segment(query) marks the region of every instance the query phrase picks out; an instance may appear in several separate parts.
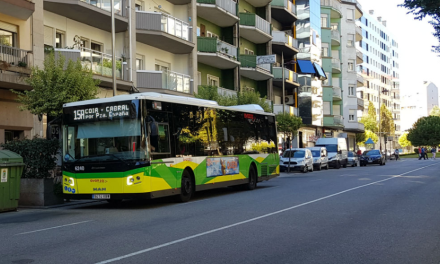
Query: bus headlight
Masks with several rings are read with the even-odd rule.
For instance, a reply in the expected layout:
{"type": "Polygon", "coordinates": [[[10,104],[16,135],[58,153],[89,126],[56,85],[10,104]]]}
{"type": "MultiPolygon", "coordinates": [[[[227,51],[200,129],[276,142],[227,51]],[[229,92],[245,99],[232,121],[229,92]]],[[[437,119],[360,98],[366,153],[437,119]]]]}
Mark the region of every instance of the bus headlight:
{"type": "Polygon", "coordinates": [[[134,180],[133,176],[128,176],[127,179],[127,185],[133,185],[134,180]]]}
{"type": "Polygon", "coordinates": [[[69,186],[74,186],[75,184],[74,180],[71,176],[68,181],[68,183],[71,185],[69,186]]]}

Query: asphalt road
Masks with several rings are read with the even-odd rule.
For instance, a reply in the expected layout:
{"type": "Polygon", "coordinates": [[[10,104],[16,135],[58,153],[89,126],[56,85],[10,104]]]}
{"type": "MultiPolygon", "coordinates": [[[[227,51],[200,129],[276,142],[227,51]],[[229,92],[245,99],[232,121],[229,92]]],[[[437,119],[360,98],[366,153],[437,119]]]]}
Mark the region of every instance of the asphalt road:
{"type": "Polygon", "coordinates": [[[120,207],[114,207],[104,202],[50,209],[26,209],[14,212],[0,214],[0,263],[165,263],[379,263],[440,263],[440,161],[410,159],[402,161],[390,161],[384,166],[372,166],[323,171],[304,174],[299,173],[283,174],[278,178],[262,183],[254,191],[236,191],[226,188],[198,193],[196,198],[189,203],[179,204],[168,198],[148,201],[127,201],[120,207]]]}

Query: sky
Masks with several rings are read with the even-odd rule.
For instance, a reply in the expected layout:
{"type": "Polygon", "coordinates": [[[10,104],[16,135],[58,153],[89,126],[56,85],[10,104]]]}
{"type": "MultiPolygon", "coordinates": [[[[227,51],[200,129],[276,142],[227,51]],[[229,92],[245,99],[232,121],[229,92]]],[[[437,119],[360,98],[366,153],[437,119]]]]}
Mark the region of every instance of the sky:
{"type": "Polygon", "coordinates": [[[431,52],[432,45],[439,45],[439,41],[431,34],[434,32],[433,26],[428,23],[430,18],[426,18],[422,21],[414,20],[414,15],[410,14],[406,14],[408,10],[403,7],[397,7],[397,5],[402,4],[405,0],[358,0],[362,7],[364,13],[368,13],[371,10],[375,10],[374,17],[382,16],[382,20],[387,20],[387,27],[391,30],[391,34],[398,43],[399,47],[400,81],[401,95],[411,94],[422,86],[424,81],[432,81],[440,90],[440,59],[439,54],[431,52]]]}

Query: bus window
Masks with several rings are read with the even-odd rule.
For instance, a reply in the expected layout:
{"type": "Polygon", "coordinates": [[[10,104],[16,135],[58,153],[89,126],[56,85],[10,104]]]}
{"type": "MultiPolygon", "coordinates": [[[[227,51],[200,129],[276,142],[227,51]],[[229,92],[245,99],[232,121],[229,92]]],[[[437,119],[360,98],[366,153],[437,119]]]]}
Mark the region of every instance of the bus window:
{"type": "Polygon", "coordinates": [[[169,128],[169,124],[156,123],[153,125],[157,125],[157,135],[155,129],[151,130],[155,132],[151,132],[150,137],[151,151],[154,153],[170,153],[170,145],[169,128]]]}

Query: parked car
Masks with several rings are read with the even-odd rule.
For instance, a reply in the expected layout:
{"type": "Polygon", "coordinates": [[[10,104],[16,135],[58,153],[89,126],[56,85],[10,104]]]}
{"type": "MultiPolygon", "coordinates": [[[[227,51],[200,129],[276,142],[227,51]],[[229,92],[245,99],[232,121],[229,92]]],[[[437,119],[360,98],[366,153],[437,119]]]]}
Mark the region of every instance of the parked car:
{"type": "Polygon", "coordinates": [[[381,166],[386,164],[386,159],[385,155],[380,152],[380,150],[368,150],[370,151],[365,151],[361,157],[360,161],[360,165],[362,166],[366,166],[369,164],[377,164],[381,165],[381,166]]]}
{"type": "Polygon", "coordinates": [[[353,167],[357,166],[358,165],[359,157],[356,155],[357,154],[351,151],[349,151],[347,155],[348,155],[348,165],[352,166],[353,167]]]}
{"type": "Polygon", "coordinates": [[[301,171],[306,174],[308,171],[313,171],[313,160],[311,151],[309,149],[301,148],[292,148],[284,151],[283,155],[280,158],[280,171],[288,171],[289,165],[291,171],[301,171]],[[289,162],[289,155],[290,157],[290,165],[289,162]]]}
{"type": "Polygon", "coordinates": [[[313,165],[314,169],[319,170],[320,170],[323,168],[327,170],[328,170],[329,166],[328,162],[327,151],[325,147],[310,147],[306,149],[308,149],[312,152],[313,160],[313,165]]]}
{"type": "Polygon", "coordinates": [[[319,138],[316,143],[314,147],[324,147],[327,149],[328,157],[328,162],[331,168],[332,167],[338,169],[342,166],[346,169],[348,161],[347,152],[347,143],[345,138],[319,138]]]}

